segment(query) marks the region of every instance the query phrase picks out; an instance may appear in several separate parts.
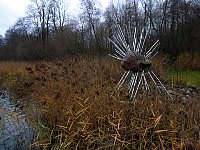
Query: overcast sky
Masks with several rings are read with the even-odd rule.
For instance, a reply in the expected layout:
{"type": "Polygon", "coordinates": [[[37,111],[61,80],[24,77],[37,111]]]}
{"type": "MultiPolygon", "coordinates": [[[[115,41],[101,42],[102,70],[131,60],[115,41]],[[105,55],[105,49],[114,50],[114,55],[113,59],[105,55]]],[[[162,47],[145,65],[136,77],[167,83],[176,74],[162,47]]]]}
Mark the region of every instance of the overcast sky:
{"type": "MultiPolygon", "coordinates": [[[[0,35],[3,35],[4,37],[5,32],[13,25],[14,25],[19,17],[23,17],[27,14],[25,14],[26,10],[26,7],[30,4],[30,0],[0,0],[0,35]]],[[[70,6],[67,8],[70,8],[70,11],[76,11],[77,13],[77,7],[80,8],[78,1],[80,0],[67,0],[70,2],[68,2],[70,6]]],[[[109,0],[98,0],[104,8],[108,5],[109,0]]]]}

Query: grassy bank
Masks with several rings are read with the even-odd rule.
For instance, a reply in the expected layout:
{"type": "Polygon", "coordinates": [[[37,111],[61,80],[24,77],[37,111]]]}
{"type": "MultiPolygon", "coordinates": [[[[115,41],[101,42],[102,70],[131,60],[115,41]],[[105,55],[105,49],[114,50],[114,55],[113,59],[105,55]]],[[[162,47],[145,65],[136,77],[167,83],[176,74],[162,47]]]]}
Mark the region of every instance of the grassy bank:
{"type": "Polygon", "coordinates": [[[35,144],[39,144],[42,149],[183,149],[189,147],[200,149],[199,138],[200,103],[195,96],[187,104],[179,102],[182,100],[173,99],[174,101],[167,100],[165,97],[154,91],[150,93],[146,94],[139,91],[135,104],[127,102],[129,100],[126,86],[122,87],[120,91],[111,96],[113,90],[123,73],[123,69],[120,67],[119,63],[109,57],[92,59],[79,57],[80,58],[67,58],[63,60],[52,61],[48,62],[46,61],[30,63],[18,62],[1,62],[1,83],[9,87],[12,90],[14,98],[20,101],[23,106],[23,110],[29,114],[29,119],[37,131],[38,135],[35,144]]]}
{"type": "Polygon", "coordinates": [[[173,70],[171,69],[166,71],[168,79],[172,81],[170,82],[174,82],[175,84],[184,83],[187,85],[191,86],[195,85],[193,86],[197,86],[200,87],[200,71],[184,70],[173,70]]]}

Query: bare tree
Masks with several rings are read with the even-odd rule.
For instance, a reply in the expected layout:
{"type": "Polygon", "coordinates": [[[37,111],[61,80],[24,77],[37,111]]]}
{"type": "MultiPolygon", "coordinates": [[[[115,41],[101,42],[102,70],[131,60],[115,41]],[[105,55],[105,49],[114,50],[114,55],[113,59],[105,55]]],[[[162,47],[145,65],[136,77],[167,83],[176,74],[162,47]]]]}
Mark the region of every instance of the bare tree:
{"type": "Polygon", "coordinates": [[[4,45],[4,39],[2,35],[0,35],[0,49],[2,49],[4,45]]]}
{"type": "Polygon", "coordinates": [[[151,38],[155,37],[160,39],[160,47],[164,52],[174,56],[178,55],[182,50],[193,51],[200,51],[200,42],[199,44],[200,36],[200,17],[200,4],[195,0],[142,0],[138,1],[134,0],[127,0],[122,3],[114,3],[112,0],[102,17],[102,11],[96,0],[81,0],[82,10],[78,20],[67,14],[67,5],[65,0],[31,0],[32,2],[27,11],[27,16],[19,19],[6,33],[4,42],[2,47],[2,39],[0,36],[0,42],[1,56],[5,58],[24,59],[34,59],[49,58],[62,57],[68,54],[86,53],[101,54],[105,54],[103,53],[113,47],[108,43],[107,39],[115,32],[112,28],[114,24],[118,23],[122,25],[129,25],[130,20],[134,26],[141,27],[150,23],[152,29],[150,34],[151,38]]]}
{"type": "Polygon", "coordinates": [[[42,53],[44,58],[46,54],[46,42],[48,38],[49,34],[50,17],[51,7],[51,1],[49,0],[31,0],[32,3],[31,4],[28,9],[28,16],[30,19],[30,20],[34,26],[34,30],[36,31],[38,38],[41,42],[42,46],[42,53]]]}
{"type": "Polygon", "coordinates": [[[85,29],[87,28],[89,32],[88,31],[89,37],[89,41],[88,39],[89,45],[90,50],[93,50],[91,49],[95,47],[92,46],[94,42],[96,46],[95,46],[98,51],[100,52],[101,48],[100,44],[98,40],[97,31],[98,26],[99,28],[100,22],[100,10],[97,6],[97,2],[93,0],[81,0],[82,7],[83,11],[81,18],[82,26],[82,33],[85,27],[85,29]]]}
{"type": "Polygon", "coordinates": [[[58,29],[61,29],[62,30],[65,24],[67,17],[66,19],[67,15],[66,17],[67,13],[66,12],[66,7],[67,3],[66,5],[65,1],[61,0],[51,0],[50,7],[51,19],[54,29],[57,33],[58,29]]]}

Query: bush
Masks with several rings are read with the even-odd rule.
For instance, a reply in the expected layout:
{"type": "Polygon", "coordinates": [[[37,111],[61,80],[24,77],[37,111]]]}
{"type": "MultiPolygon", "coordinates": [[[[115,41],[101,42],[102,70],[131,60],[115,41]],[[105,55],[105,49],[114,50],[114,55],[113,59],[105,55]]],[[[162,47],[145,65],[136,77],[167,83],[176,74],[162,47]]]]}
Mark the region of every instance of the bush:
{"type": "Polygon", "coordinates": [[[177,68],[179,69],[188,70],[200,70],[200,53],[198,52],[193,53],[185,52],[181,54],[177,57],[177,58],[175,63],[177,68]]]}

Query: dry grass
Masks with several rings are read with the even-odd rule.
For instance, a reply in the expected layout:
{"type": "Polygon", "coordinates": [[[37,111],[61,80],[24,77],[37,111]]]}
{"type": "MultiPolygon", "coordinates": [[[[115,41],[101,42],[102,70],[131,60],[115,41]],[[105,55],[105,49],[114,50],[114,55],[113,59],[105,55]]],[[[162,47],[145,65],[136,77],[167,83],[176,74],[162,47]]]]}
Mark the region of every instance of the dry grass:
{"type": "Polygon", "coordinates": [[[27,107],[23,108],[29,110],[30,118],[40,130],[38,132],[38,142],[43,149],[184,149],[189,147],[199,149],[200,145],[199,133],[200,131],[200,103],[196,98],[192,98],[187,104],[183,103],[179,100],[169,101],[164,97],[155,92],[144,94],[139,92],[136,103],[129,103],[128,93],[126,87],[122,87],[119,92],[115,94],[111,97],[110,95],[119,79],[123,73],[123,71],[118,62],[107,57],[105,58],[97,58],[93,59],[85,58],[69,58],[64,60],[60,60],[48,62],[28,63],[1,63],[1,73],[5,75],[2,81],[10,83],[14,82],[14,84],[8,84],[18,98],[21,98],[22,103],[27,107]],[[17,78],[13,82],[13,78],[7,78],[6,73],[17,78]]]}
{"type": "Polygon", "coordinates": [[[176,66],[178,69],[182,69],[187,70],[187,69],[192,70],[200,70],[200,53],[198,52],[191,53],[187,52],[185,52],[183,53],[177,57],[176,62],[175,61],[176,66]]]}

